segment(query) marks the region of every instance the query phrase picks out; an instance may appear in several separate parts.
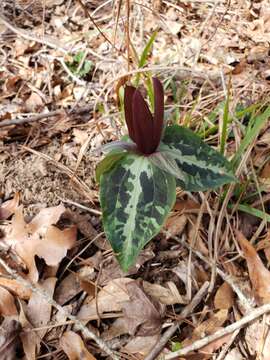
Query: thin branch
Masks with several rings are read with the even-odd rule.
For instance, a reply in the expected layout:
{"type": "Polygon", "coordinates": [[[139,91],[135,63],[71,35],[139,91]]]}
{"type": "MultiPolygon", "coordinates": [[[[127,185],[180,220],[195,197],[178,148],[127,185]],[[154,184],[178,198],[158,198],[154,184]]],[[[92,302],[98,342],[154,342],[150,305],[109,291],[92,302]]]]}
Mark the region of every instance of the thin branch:
{"type": "Polygon", "coordinates": [[[228,326],[217,331],[213,334],[205,337],[202,339],[196,341],[192,344],[180,350],[165,355],[164,359],[169,360],[177,358],[199,349],[218,339],[235,331],[242,328],[246,325],[263,315],[270,312],[270,305],[269,303],[255,309],[247,315],[238,321],[228,326]]]}
{"type": "Polygon", "coordinates": [[[86,113],[92,110],[93,108],[93,104],[88,104],[87,106],[79,107],[66,112],[63,108],[63,110],[59,110],[53,111],[47,113],[43,113],[28,117],[24,118],[7,119],[0,122],[0,128],[2,127],[14,125],[21,125],[27,123],[31,123],[39,121],[48,118],[61,115],[71,116],[75,114],[77,115],[86,113]]]}
{"type": "Polygon", "coordinates": [[[183,321],[194,309],[200,302],[202,298],[206,295],[209,286],[209,282],[205,282],[189,304],[185,306],[180,315],[182,319],[178,321],[177,321],[165,332],[160,340],[146,357],[145,360],[154,360],[158,356],[165,346],[166,344],[176,331],[183,321]]]}
{"type": "Polygon", "coordinates": [[[20,118],[10,119],[4,120],[0,122],[0,128],[3,127],[13,125],[22,125],[22,124],[35,122],[48,118],[56,116],[63,114],[63,111],[61,110],[56,110],[58,111],[47,112],[49,113],[44,113],[33,116],[26,118],[20,118]]]}
{"type": "Polygon", "coordinates": [[[33,41],[34,41],[43,45],[47,45],[48,47],[53,48],[60,51],[65,54],[69,53],[69,49],[65,48],[60,45],[60,40],[55,39],[50,37],[46,35],[46,36],[42,37],[37,34],[34,34],[33,32],[25,30],[25,29],[18,28],[9,22],[1,12],[0,15],[0,20],[9,30],[18,35],[28,40],[33,41]]]}
{"type": "Polygon", "coordinates": [[[74,316],[70,314],[60,305],[54,300],[52,298],[47,292],[42,289],[38,288],[29,281],[25,279],[14,270],[0,257],[0,263],[3,267],[11,276],[13,278],[19,282],[27,288],[31,289],[33,292],[38,294],[43,297],[46,301],[60,312],[65,315],[68,319],[74,322],[82,333],[84,337],[89,338],[94,340],[100,348],[102,350],[114,360],[119,360],[118,356],[110,349],[106,343],[93,332],[89,329],[78,319],[74,316]]]}

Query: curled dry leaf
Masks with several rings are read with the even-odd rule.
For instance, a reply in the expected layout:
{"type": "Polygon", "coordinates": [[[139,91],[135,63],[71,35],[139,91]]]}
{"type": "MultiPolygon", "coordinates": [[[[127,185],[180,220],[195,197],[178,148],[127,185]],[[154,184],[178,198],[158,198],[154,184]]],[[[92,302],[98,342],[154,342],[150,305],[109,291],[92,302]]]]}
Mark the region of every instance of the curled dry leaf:
{"type": "Polygon", "coordinates": [[[189,198],[185,199],[177,199],[175,204],[174,206],[174,210],[179,211],[177,212],[183,213],[198,212],[200,209],[201,205],[193,200],[189,198]]]}
{"type": "Polygon", "coordinates": [[[234,302],[234,293],[232,289],[228,283],[224,282],[219,288],[216,293],[215,296],[214,301],[214,305],[216,309],[229,309],[233,306],[234,302]]]}
{"type": "Polygon", "coordinates": [[[68,357],[69,360],[95,360],[96,358],[91,354],[89,352],[80,336],[76,333],[72,331],[68,331],[63,334],[63,335],[60,340],[60,345],[62,349],[68,357]]]}
{"type": "Polygon", "coordinates": [[[15,305],[13,296],[9,293],[9,291],[4,288],[0,286],[0,314],[4,316],[10,316],[17,315],[17,310],[15,305]]]}
{"type": "Polygon", "coordinates": [[[152,284],[148,282],[144,281],[143,283],[143,287],[146,293],[157,300],[161,303],[167,305],[180,304],[184,304],[187,302],[186,301],[179,292],[176,286],[173,282],[168,282],[168,288],[165,287],[158,284],[152,284]]]}
{"type": "Polygon", "coordinates": [[[17,295],[20,299],[27,300],[29,299],[32,293],[31,289],[30,289],[26,287],[20,282],[14,279],[4,278],[6,277],[0,277],[0,286],[1,286],[12,292],[13,294],[17,295]]]}
{"type": "Polygon", "coordinates": [[[255,297],[258,304],[265,304],[270,302],[270,273],[264,265],[262,261],[258,255],[255,249],[252,245],[244,236],[240,231],[236,231],[237,239],[240,245],[243,252],[244,258],[246,259],[249,273],[249,275],[255,297]]]}
{"type": "Polygon", "coordinates": [[[149,336],[154,335],[160,332],[161,328],[161,320],[164,314],[165,310],[165,306],[148,295],[145,292],[142,286],[142,284],[136,281],[133,281],[126,284],[126,286],[130,299],[123,304],[123,310],[124,316],[127,322],[127,326],[131,335],[145,336],[149,336]]]}
{"type": "Polygon", "coordinates": [[[44,103],[42,99],[36,92],[32,92],[28,99],[25,102],[25,108],[27,112],[38,112],[42,109],[44,108],[44,103]]]}
{"type": "Polygon", "coordinates": [[[35,216],[30,223],[26,223],[24,219],[23,210],[22,206],[18,207],[15,211],[11,224],[7,227],[5,236],[3,239],[6,243],[14,249],[17,254],[24,262],[29,270],[29,276],[32,281],[37,282],[38,280],[38,273],[35,262],[35,255],[36,255],[44,259],[47,265],[52,266],[57,266],[66,255],[68,249],[70,249],[74,246],[76,239],[76,228],[72,227],[62,230],[58,229],[55,225],[65,210],[64,206],[61,205],[41,210],[39,214],[35,216]]]}
{"type": "Polygon", "coordinates": [[[20,196],[18,192],[16,192],[13,199],[5,201],[0,207],[0,220],[4,220],[8,219],[11,215],[13,215],[15,211],[19,205],[19,200],[20,196]]]}
{"type": "Polygon", "coordinates": [[[182,212],[173,212],[168,218],[164,226],[164,230],[166,230],[166,238],[168,239],[173,236],[180,236],[183,231],[185,227],[187,222],[187,218],[186,215],[182,214],[180,213],[182,212]]]}

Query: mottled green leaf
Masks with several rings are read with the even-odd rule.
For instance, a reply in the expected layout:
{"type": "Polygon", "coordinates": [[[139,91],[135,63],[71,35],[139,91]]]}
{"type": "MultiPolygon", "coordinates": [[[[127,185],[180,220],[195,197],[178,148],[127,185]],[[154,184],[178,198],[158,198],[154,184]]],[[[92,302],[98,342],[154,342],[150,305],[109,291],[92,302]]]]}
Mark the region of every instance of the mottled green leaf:
{"type": "Polygon", "coordinates": [[[103,216],[103,224],[106,235],[111,244],[114,251],[123,270],[126,271],[133,265],[140,251],[159,231],[175,201],[175,181],[174,177],[161,170],[150,162],[147,157],[129,153],[129,154],[118,161],[111,170],[104,173],[100,179],[100,200],[103,216]]]}
{"type": "Polygon", "coordinates": [[[156,152],[147,157],[153,164],[162,170],[172,175],[177,179],[183,180],[184,182],[185,178],[184,175],[182,171],[179,167],[176,161],[170,154],[161,152],[156,152]]]}
{"type": "Polygon", "coordinates": [[[203,191],[209,189],[218,187],[236,180],[231,170],[230,163],[225,158],[225,157],[205,143],[195,134],[189,129],[177,125],[173,125],[166,128],[163,138],[158,150],[163,153],[168,154],[175,159],[183,175],[183,179],[177,179],[177,185],[186,190],[191,191],[203,191]]]}
{"type": "Polygon", "coordinates": [[[101,161],[98,164],[96,168],[96,180],[99,184],[100,181],[100,178],[103,173],[110,170],[115,164],[118,161],[122,158],[127,155],[127,152],[125,152],[120,150],[118,151],[112,151],[111,153],[107,154],[105,158],[101,161]]]}

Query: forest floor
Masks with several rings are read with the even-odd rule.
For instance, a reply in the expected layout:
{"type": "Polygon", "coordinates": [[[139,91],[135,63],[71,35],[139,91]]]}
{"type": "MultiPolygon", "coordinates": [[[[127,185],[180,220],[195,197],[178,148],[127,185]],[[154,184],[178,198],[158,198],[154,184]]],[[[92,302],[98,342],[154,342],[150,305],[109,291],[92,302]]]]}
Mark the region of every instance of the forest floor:
{"type": "Polygon", "coordinates": [[[270,0],[257,1],[235,0],[152,0],[124,1],[2,0],[0,7],[0,295],[0,359],[130,359],[220,359],[232,360],[253,359],[270,360],[269,312],[270,308],[270,213],[270,110],[270,0]],[[127,133],[119,106],[119,96],[124,84],[138,74],[138,70],[159,77],[164,86],[166,119],[190,128],[197,133],[210,145],[219,149],[224,124],[227,120],[225,154],[229,160],[237,159],[235,172],[239,182],[214,191],[191,193],[177,189],[176,203],[161,232],[141,253],[135,266],[126,274],[121,270],[103,232],[99,199],[99,187],[95,180],[95,167],[102,157],[99,147],[127,133]],[[145,64],[139,69],[138,61],[145,49],[145,64]]]}

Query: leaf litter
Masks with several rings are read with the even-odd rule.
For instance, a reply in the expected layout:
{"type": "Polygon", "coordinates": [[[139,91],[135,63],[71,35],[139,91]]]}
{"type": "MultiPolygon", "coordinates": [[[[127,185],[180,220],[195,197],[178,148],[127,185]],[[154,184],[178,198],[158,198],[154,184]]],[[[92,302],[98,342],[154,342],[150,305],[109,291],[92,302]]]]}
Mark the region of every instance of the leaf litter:
{"type": "MultiPolygon", "coordinates": [[[[162,350],[162,357],[173,352],[172,342],[182,348],[233,323],[257,306],[269,303],[269,224],[255,215],[227,209],[220,234],[214,235],[220,208],[217,200],[224,201],[224,194],[218,191],[207,194],[188,194],[178,190],[176,204],[161,234],[145,248],[134,267],[127,274],[121,271],[102,232],[97,186],[94,180],[94,169],[101,156],[95,150],[124,133],[111,81],[126,74],[125,52],[119,52],[103,37],[78,3],[53,0],[43,2],[23,0],[14,2],[2,1],[0,17],[0,91],[0,214],[1,258],[21,276],[73,314],[118,352],[122,358],[143,358],[157,345],[166,329],[181,319],[181,312],[205,281],[213,282],[211,291],[181,324],[162,350]],[[19,120],[24,122],[3,127],[1,122],[19,120]],[[229,280],[216,274],[216,267],[229,276],[229,280]],[[41,120],[30,122],[31,117],[39,114],[45,117],[41,120]],[[59,114],[46,115],[59,110],[59,114]],[[93,113],[96,100],[98,106],[93,113]]],[[[172,69],[159,74],[166,85],[168,118],[195,130],[212,145],[218,145],[218,133],[214,129],[221,126],[222,110],[215,110],[222,101],[230,76],[233,95],[229,111],[234,119],[237,105],[248,106],[269,99],[269,4],[266,0],[259,2],[203,2],[147,1],[144,6],[132,3],[130,31],[132,46],[139,55],[153,32],[159,29],[145,66],[161,65],[172,69]]],[[[105,353],[63,314],[51,306],[44,297],[10,276],[1,264],[0,285],[0,349],[6,360],[25,358],[93,359],[105,358],[105,353]]],[[[239,200],[256,210],[269,212],[269,122],[260,132],[240,175],[243,188],[236,188],[231,201],[234,205],[239,200]],[[252,179],[252,167],[259,181],[252,179]],[[261,195],[256,191],[259,183],[261,195]]],[[[267,315],[246,326],[233,340],[230,334],[210,343],[194,354],[183,355],[183,359],[212,359],[222,355],[226,359],[269,358],[269,319],[267,315]]],[[[114,39],[116,48],[124,49],[125,5],[120,8],[121,21],[114,23],[119,3],[93,1],[86,4],[93,18],[108,39],[114,39]]],[[[230,125],[226,147],[228,158],[233,155],[244,136],[249,116],[248,112],[230,125]]]]}

